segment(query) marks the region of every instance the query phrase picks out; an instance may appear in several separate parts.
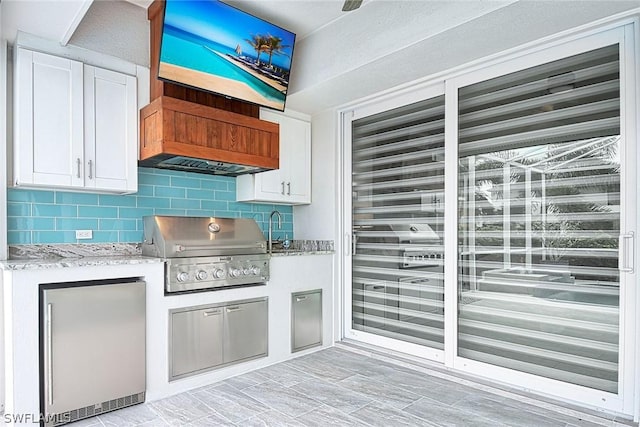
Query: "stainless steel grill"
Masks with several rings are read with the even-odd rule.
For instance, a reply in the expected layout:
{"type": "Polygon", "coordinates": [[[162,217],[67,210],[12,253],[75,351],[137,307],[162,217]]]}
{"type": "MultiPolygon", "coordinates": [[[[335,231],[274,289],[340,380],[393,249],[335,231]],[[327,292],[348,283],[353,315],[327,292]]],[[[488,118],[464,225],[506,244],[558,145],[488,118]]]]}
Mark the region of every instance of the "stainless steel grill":
{"type": "Polygon", "coordinates": [[[144,240],[142,248],[143,255],[166,258],[165,288],[168,293],[177,292],[216,289],[227,287],[266,283],[269,279],[269,258],[266,239],[255,221],[250,219],[203,217],[149,216],[144,218],[144,240]]]}

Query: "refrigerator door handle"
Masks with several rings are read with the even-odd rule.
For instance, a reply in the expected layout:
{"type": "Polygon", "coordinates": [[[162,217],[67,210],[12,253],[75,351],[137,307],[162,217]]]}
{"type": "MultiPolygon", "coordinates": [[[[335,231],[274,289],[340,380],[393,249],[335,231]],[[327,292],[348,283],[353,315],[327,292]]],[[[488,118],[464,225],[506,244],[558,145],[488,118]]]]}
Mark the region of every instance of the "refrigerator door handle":
{"type": "Polygon", "coordinates": [[[48,372],[47,381],[47,390],[49,405],[52,406],[53,404],[53,374],[52,335],[52,305],[50,302],[47,306],[47,323],[46,327],[47,341],[47,368],[48,372]]]}

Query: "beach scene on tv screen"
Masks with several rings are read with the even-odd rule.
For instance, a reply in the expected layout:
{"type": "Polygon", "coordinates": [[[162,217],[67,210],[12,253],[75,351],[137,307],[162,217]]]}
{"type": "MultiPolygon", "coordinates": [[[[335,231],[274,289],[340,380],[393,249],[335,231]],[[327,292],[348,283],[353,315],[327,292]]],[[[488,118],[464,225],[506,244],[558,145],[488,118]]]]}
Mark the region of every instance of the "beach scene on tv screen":
{"type": "Polygon", "coordinates": [[[167,0],[160,54],[159,77],[165,79],[283,111],[288,87],[295,34],[250,15],[218,1],[199,1],[167,0]]]}

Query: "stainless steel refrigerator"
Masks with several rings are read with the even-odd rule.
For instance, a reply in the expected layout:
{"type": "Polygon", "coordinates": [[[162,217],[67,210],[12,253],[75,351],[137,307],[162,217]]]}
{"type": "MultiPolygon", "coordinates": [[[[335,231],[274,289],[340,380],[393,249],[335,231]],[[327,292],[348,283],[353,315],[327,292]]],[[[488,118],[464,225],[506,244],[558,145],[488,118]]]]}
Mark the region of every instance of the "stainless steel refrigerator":
{"type": "Polygon", "coordinates": [[[146,319],[145,282],[136,278],[87,282],[41,285],[41,408],[47,426],[63,424],[142,402],[144,398],[146,377],[145,366],[145,330],[146,319]]]}

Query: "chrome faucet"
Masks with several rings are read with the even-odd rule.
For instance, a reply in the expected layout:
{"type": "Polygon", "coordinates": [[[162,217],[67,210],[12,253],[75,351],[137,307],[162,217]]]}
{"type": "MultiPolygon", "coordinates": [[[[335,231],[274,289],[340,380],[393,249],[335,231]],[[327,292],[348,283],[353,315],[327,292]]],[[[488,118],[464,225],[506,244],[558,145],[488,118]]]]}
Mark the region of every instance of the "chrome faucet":
{"type": "Polygon", "coordinates": [[[281,219],[281,215],[279,211],[275,210],[273,211],[272,211],[269,217],[268,238],[268,249],[269,253],[272,253],[272,224],[273,216],[277,214],[278,220],[278,228],[280,229],[282,228],[281,219]]]}

